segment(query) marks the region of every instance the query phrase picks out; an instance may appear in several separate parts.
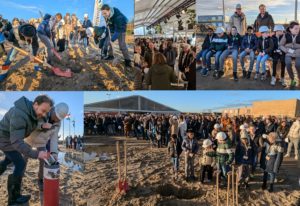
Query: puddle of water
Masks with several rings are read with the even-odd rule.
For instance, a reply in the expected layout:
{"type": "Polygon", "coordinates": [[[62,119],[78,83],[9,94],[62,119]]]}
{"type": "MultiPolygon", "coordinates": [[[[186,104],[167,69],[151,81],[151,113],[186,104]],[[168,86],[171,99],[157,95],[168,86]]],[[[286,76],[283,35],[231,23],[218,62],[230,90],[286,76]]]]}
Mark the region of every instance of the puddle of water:
{"type": "Polygon", "coordinates": [[[79,159],[81,158],[78,158],[79,155],[75,153],[63,152],[59,152],[58,157],[58,162],[63,165],[65,166],[73,172],[77,171],[82,172],[84,171],[84,162],[79,159]]]}

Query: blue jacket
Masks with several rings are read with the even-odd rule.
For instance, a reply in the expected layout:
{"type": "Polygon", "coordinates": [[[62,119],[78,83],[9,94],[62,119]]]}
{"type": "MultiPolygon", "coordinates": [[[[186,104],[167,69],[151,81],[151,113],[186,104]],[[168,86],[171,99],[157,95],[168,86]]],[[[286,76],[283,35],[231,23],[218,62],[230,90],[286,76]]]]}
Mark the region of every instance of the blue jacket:
{"type": "Polygon", "coordinates": [[[84,20],[82,26],[84,28],[86,28],[93,27],[92,22],[88,19],[89,20],[84,20]]]}
{"type": "Polygon", "coordinates": [[[43,21],[40,23],[37,29],[37,32],[40,34],[45,35],[50,38],[51,38],[51,33],[49,21],[50,21],[51,15],[47,14],[44,17],[43,21]]]}
{"type": "Polygon", "coordinates": [[[108,25],[110,30],[113,35],[111,38],[112,41],[115,41],[118,37],[120,33],[125,33],[127,28],[127,24],[128,20],[125,15],[121,13],[119,9],[113,7],[112,9],[111,7],[112,16],[108,19],[107,24],[108,25]]]}
{"type": "Polygon", "coordinates": [[[241,45],[241,41],[242,39],[240,35],[238,34],[234,35],[236,36],[229,35],[228,44],[228,46],[233,46],[233,50],[234,49],[240,50],[239,49],[241,45]]]}
{"type": "Polygon", "coordinates": [[[253,50],[254,51],[255,51],[257,47],[256,48],[257,44],[256,46],[257,42],[257,39],[255,35],[256,34],[250,34],[252,35],[247,34],[243,37],[242,41],[241,48],[242,51],[248,48],[253,50]],[[250,39],[250,43],[249,41],[250,39]]]}
{"type": "Polygon", "coordinates": [[[198,152],[199,148],[199,146],[197,140],[195,138],[191,140],[188,137],[184,139],[182,143],[182,150],[185,151],[189,151],[194,154],[196,154],[198,152]]]}

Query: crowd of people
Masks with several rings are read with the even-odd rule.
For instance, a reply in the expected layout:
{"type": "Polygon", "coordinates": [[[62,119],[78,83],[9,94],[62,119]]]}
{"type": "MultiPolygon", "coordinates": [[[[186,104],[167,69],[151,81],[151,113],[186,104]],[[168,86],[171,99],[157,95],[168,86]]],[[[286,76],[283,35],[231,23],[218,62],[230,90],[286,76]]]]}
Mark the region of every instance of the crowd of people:
{"type": "Polygon", "coordinates": [[[161,90],[169,90],[174,89],[171,85],[172,83],[187,82],[186,89],[191,90],[196,90],[196,47],[192,46],[190,40],[186,38],[176,40],[170,39],[165,39],[157,38],[153,39],[149,38],[137,38],[135,41],[134,57],[135,75],[135,89],[138,90],[144,89],[161,90]]]}
{"type": "Polygon", "coordinates": [[[256,65],[254,73],[254,80],[261,79],[263,82],[267,77],[271,76],[270,84],[274,86],[278,80],[282,86],[286,87],[288,85],[285,81],[285,73],[287,69],[290,80],[290,87],[295,87],[297,83],[294,74],[292,60],[295,60],[295,65],[298,77],[300,80],[300,46],[299,23],[295,21],[291,22],[287,28],[280,24],[275,25],[273,18],[266,10],[266,6],[262,3],[259,7],[259,13],[253,25],[247,25],[246,15],[242,12],[242,8],[241,4],[237,4],[235,13],[231,17],[227,28],[221,27],[217,27],[215,31],[213,27],[208,29],[208,32],[202,45],[202,49],[197,55],[198,67],[202,76],[208,76],[212,69],[211,62],[211,58],[215,57],[215,65],[213,75],[217,80],[224,75],[224,67],[226,58],[231,54],[233,61],[233,76],[235,81],[238,81],[238,59],[242,68],[242,77],[245,79],[250,79],[254,68],[255,58],[256,60],[256,65]],[[266,67],[266,63],[268,60],[272,61],[272,74],[266,67]],[[245,56],[249,56],[250,63],[248,68],[245,67],[245,56]],[[281,63],[280,77],[277,79],[277,65],[281,63]]]}
{"type": "Polygon", "coordinates": [[[65,140],[66,148],[70,149],[77,150],[81,151],[83,148],[83,137],[79,135],[78,136],[76,135],[71,135],[67,136],[65,140]]]}
{"type": "Polygon", "coordinates": [[[30,47],[32,47],[32,52],[30,60],[34,61],[33,56],[38,56],[39,47],[40,43],[43,43],[46,49],[46,61],[50,64],[54,61],[60,60],[60,52],[62,52],[66,49],[80,46],[84,48],[87,54],[89,54],[89,48],[94,48],[98,45],[99,47],[101,59],[109,61],[115,59],[112,42],[118,41],[119,46],[124,58],[126,67],[131,67],[131,60],[125,40],[128,20],[124,14],[117,8],[104,4],[101,9],[101,13],[105,20],[105,26],[101,26],[93,25],[87,13],[85,14],[81,22],[74,12],[74,14],[67,13],[63,16],[60,12],[55,14],[56,15],[46,14],[41,18],[37,19],[31,19],[27,21],[22,19],[14,18],[11,22],[4,18],[0,14],[0,49],[3,50],[0,54],[6,54],[7,56],[4,66],[9,66],[18,52],[13,48],[9,51],[5,51],[5,39],[16,47],[23,49],[30,47]]]}
{"type": "Polygon", "coordinates": [[[212,181],[213,174],[214,170],[220,171],[221,185],[226,185],[227,179],[227,174],[234,164],[238,173],[239,183],[241,187],[249,188],[249,182],[255,173],[258,166],[264,171],[262,189],[266,189],[268,177],[270,181],[268,190],[272,193],[274,183],[284,157],[290,157],[294,146],[294,157],[297,161],[299,157],[300,129],[300,118],[292,118],[269,116],[265,117],[237,116],[231,117],[226,114],[183,114],[179,115],[161,114],[132,114],[113,115],[107,114],[86,114],[84,122],[85,131],[92,135],[118,135],[140,139],[148,140],[154,146],[167,149],[173,164],[173,178],[177,180],[180,167],[179,162],[182,152],[185,160],[185,176],[187,181],[195,181],[195,159],[199,157],[200,170],[199,181],[203,183],[212,181]]]}

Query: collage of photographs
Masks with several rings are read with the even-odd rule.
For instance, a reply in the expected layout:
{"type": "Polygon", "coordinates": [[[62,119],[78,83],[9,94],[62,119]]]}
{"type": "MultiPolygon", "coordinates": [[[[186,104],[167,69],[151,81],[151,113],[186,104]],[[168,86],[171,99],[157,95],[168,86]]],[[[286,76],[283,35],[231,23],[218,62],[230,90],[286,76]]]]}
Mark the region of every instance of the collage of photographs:
{"type": "Polygon", "coordinates": [[[298,0],[89,0],[0,0],[0,206],[201,206],[300,206],[300,13],[298,0]]]}

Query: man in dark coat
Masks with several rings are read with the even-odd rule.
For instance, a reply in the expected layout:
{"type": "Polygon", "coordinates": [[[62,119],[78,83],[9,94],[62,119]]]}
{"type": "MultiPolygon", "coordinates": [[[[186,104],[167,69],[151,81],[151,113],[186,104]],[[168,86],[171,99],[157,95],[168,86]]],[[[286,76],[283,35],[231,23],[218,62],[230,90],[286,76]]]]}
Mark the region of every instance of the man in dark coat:
{"type": "Polygon", "coordinates": [[[263,4],[262,3],[259,7],[260,13],[257,17],[254,23],[254,28],[255,32],[258,32],[260,27],[262,26],[266,26],[272,31],[273,31],[274,25],[274,21],[272,17],[266,10],[266,6],[263,4]]]}
{"type": "MultiPolygon", "coordinates": [[[[24,157],[27,157],[35,159],[46,159],[48,156],[47,152],[34,150],[31,146],[24,142],[24,139],[30,135],[37,127],[39,118],[40,120],[47,115],[53,105],[53,101],[46,95],[40,95],[33,102],[24,97],[21,98],[15,102],[13,107],[6,113],[0,123],[0,149],[5,153],[5,159],[0,162],[0,175],[4,173],[7,167],[10,163],[14,164],[14,172],[8,176],[7,188],[8,192],[8,205],[23,204],[28,202],[30,198],[30,195],[21,195],[21,185],[26,167],[26,163],[24,157]]],[[[52,125],[44,125],[49,127],[52,125]]]]}

